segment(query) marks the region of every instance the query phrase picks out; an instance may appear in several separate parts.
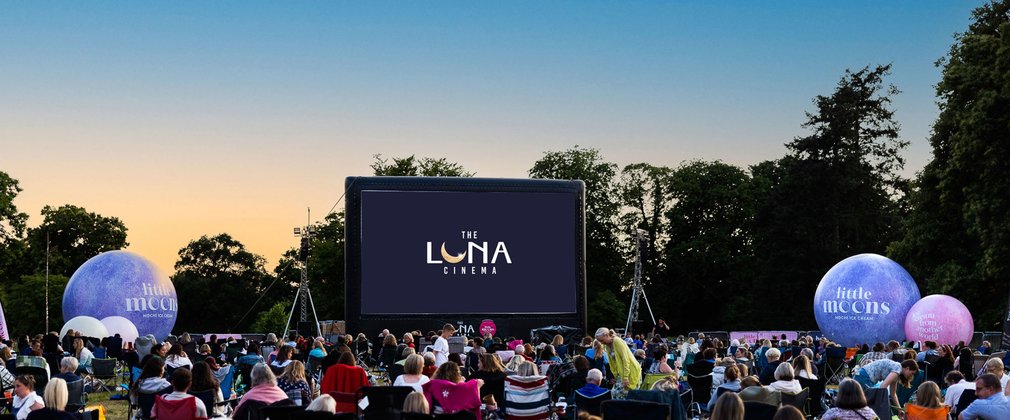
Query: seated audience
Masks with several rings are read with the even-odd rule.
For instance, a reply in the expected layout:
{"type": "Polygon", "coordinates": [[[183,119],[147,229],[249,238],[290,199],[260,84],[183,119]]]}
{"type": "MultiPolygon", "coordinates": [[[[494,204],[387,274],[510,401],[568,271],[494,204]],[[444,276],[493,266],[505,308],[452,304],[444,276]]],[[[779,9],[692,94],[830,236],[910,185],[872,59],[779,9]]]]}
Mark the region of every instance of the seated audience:
{"type": "Polygon", "coordinates": [[[918,388],[915,395],[915,403],[909,403],[905,405],[906,416],[906,420],[945,420],[949,418],[950,407],[943,404],[943,398],[939,388],[934,382],[928,381],[924,381],[918,388]]]}
{"type": "Polygon", "coordinates": [[[851,379],[843,379],[839,385],[834,407],[829,409],[822,415],[821,420],[843,420],[874,419],[877,417],[876,413],[868,406],[862,386],[859,382],[851,379]]]}
{"type": "Polygon", "coordinates": [[[137,396],[140,394],[156,394],[164,392],[171,387],[171,383],[163,378],[165,371],[165,365],[163,360],[158,357],[151,357],[144,366],[140,375],[131,388],[131,402],[137,405],[137,396]]]}
{"type": "MultiPolygon", "coordinates": [[[[215,403],[221,403],[224,399],[219,380],[214,376],[212,368],[206,361],[196,363],[192,369],[192,380],[190,390],[193,393],[198,393],[210,391],[214,396],[212,400],[215,403]]],[[[211,411],[213,416],[222,416],[224,413],[224,407],[206,407],[211,411]]]]}
{"type": "Polygon", "coordinates": [[[776,381],[770,384],[769,387],[775,390],[785,393],[795,394],[802,391],[802,387],[795,378],[795,374],[792,366],[788,363],[782,363],[778,365],[774,374],[776,381]]]}
{"type": "Polygon", "coordinates": [[[968,389],[975,390],[976,386],[974,382],[965,380],[964,375],[954,369],[946,374],[944,380],[947,386],[944,399],[944,404],[950,407],[955,407],[961,396],[964,390],[968,389]]]}
{"type": "Polygon", "coordinates": [[[976,386],[976,395],[977,399],[973,402],[962,412],[958,416],[958,420],[967,420],[982,419],[986,420],[995,419],[1010,419],[1010,402],[1003,393],[1003,389],[997,376],[991,373],[985,373],[978,378],[975,382],[976,386]]]}
{"type": "Polygon", "coordinates": [[[816,374],[813,372],[812,365],[809,358],[802,354],[793,360],[792,365],[797,378],[800,378],[814,380],[818,379],[816,374]]]}
{"type": "MultiPolygon", "coordinates": [[[[159,396],[157,401],[151,411],[151,418],[157,420],[160,416],[166,418],[208,418],[208,411],[203,401],[187,393],[192,383],[192,374],[190,369],[175,369],[172,375],[172,392],[163,396],[159,396]]],[[[180,346],[178,343],[174,346],[180,346]]]]}
{"type": "Polygon", "coordinates": [[[166,355],[165,361],[165,365],[173,369],[183,368],[192,369],[193,364],[184,350],[182,344],[177,343],[172,345],[166,355]]]}
{"type": "MultiPolygon", "coordinates": [[[[394,382],[393,386],[410,386],[414,388],[416,392],[421,392],[423,384],[429,381],[429,377],[422,374],[424,361],[422,356],[415,354],[411,354],[405,359],[404,368],[404,373],[398,376],[394,382]]],[[[413,351],[413,349],[407,348],[408,351],[413,351]]]]}
{"type": "Polygon", "coordinates": [[[287,364],[278,380],[278,387],[285,391],[290,399],[297,405],[309,405],[311,391],[305,373],[304,365],[301,361],[295,360],[287,364]]]}
{"type": "Polygon", "coordinates": [[[769,348],[764,353],[767,360],[759,375],[759,379],[763,385],[769,385],[775,381],[775,373],[779,365],[782,363],[779,359],[781,356],[781,352],[776,348],[769,348]]]}
{"type": "Polygon", "coordinates": [[[66,383],[63,379],[57,378],[53,378],[46,386],[43,393],[43,399],[45,407],[32,411],[28,414],[27,419],[32,420],[79,420],[79,417],[65,411],[69,399],[68,390],[66,383]]]}
{"type": "Polygon", "coordinates": [[[709,420],[743,420],[744,416],[744,402],[736,393],[728,392],[718,398],[709,417],[709,420]]]}
{"type": "Polygon", "coordinates": [[[29,414],[33,411],[41,409],[45,406],[44,400],[34,391],[35,381],[34,376],[28,375],[18,375],[14,382],[14,386],[11,407],[11,411],[17,420],[25,420],[29,414]]]}
{"type": "Polygon", "coordinates": [[[586,376],[586,383],[583,387],[579,388],[576,392],[587,398],[594,398],[609,392],[609,390],[600,386],[603,378],[602,372],[598,369],[593,368],[589,370],[586,376]]]}
{"type": "Polygon", "coordinates": [[[714,408],[719,391],[724,389],[723,393],[728,392],[739,392],[742,388],[739,369],[737,366],[728,366],[723,373],[724,379],[723,383],[718,386],[713,388],[709,401],[707,409],[711,412],[714,408]]]}
{"type": "Polygon", "coordinates": [[[245,404],[251,401],[257,401],[269,405],[289,398],[287,394],[277,386],[277,381],[276,377],[265,363],[259,363],[252,367],[251,376],[251,388],[241,398],[235,409],[233,418],[246,418],[244,408],[248,409],[245,404]]]}
{"type": "Polygon", "coordinates": [[[78,369],[78,363],[77,359],[71,356],[68,356],[61,359],[60,364],[60,373],[54,376],[54,378],[61,378],[67,383],[73,382],[83,379],[75,373],[78,369]]]}
{"type": "Polygon", "coordinates": [[[421,392],[412,392],[407,397],[404,402],[402,413],[410,413],[428,415],[430,412],[429,406],[427,400],[421,392]]]}

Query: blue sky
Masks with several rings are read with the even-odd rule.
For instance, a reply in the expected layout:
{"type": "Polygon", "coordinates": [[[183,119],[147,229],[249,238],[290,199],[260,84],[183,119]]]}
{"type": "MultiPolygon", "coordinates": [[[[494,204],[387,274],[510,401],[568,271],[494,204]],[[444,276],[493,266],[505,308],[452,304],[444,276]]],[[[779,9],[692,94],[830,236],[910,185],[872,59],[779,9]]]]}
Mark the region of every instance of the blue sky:
{"type": "Polygon", "coordinates": [[[448,157],[483,176],[522,177],[542,152],[580,145],[599,148],[607,158],[621,165],[642,161],[672,166],[691,159],[721,160],[744,166],[784,155],[783,143],[806,132],[800,127],[815,95],[830,93],[845,69],[892,62],[891,82],[904,92],[893,103],[907,141],[908,176],[929,160],[928,133],[937,113],[934,88],[940,73],[932,64],[947,52],[954,33],[966,29],[975,1],[900,2],[578,2],[556,1],[465,2],[451,1],[379,2],[51,2],[0,2],[0,168],[19,179],[26,190],[16,203],[38,223],[38,210],[46,204],[72,203],[124,219],[131,230],[131,248],[149,255],[169,270],[177,250],[198,235],[228,231],[273,262],[293,242],[289,227],[303,223],[305,206],[322,215],[340,195],[344,176],[367,174],[372,154],[448,157]]]}

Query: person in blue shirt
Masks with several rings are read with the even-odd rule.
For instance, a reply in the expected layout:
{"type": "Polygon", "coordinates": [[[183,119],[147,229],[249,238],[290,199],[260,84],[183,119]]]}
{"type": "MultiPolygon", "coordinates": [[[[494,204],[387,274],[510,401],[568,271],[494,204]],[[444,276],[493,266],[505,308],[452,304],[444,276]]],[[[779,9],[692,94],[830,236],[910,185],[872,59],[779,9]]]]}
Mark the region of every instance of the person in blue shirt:
{"type": "Polygon", "coordinates": [[[976,393],[977,399],[968,406],[958,417],[959,420],[967,420],[982,419],[986,420],[1005,419],[1010,419],[1010,402],[1003,394],[1001,385],[999,380],[995,375],[987,373],[980,376],[976,381],[976,393]]]}
{"type": "Polygon", "coordinates": [[[924,350],[916,355],[916,362],[923,362],[927,356],[934,355],[939,355],[939,352],[937,350],[938,346],[936,342],[932,341],[925,341],[923,344],[924,350]]]}
{"type": "Polygon", "coordinates": [[[587,398],[594,398],[610,391],[609,390],[600,386],[603,375],[599,369],[590,369],[587,373],[586,380],[586,384],[575,392],[587,398]]]}

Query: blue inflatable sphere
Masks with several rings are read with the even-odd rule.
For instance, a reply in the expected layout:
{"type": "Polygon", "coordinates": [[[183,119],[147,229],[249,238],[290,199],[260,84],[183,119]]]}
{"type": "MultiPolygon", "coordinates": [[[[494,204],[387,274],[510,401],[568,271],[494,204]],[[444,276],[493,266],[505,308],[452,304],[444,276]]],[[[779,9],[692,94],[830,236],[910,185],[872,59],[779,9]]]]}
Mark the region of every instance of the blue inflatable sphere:
{"type": "Polygon", "coordinates": [[[125,251],[110,251],[98,255],[85,262],[73,275],[67,285],[63,299],[63,316],[66,321],[82,315],[100,319],[115,316],[123,317],[133,323],[140,335],[152,334],[161,341],[170,334],[177,318],[178,306],[176,291],[170,279],[165,275],[149,260],[137,254],[125,251]]]}
{"type": "Polygon", "coordinates": [[[905,317],[909,310],[920,298],[920,293],[915,282],[906,270],[894,261],[876,254],[860,254],[845,259],[831,268],[820,281],[814,297],[814,312],[816,321],[823,334],[833,341],[849,346],[895,340],[902,341],[905,337],[905,317]]]}

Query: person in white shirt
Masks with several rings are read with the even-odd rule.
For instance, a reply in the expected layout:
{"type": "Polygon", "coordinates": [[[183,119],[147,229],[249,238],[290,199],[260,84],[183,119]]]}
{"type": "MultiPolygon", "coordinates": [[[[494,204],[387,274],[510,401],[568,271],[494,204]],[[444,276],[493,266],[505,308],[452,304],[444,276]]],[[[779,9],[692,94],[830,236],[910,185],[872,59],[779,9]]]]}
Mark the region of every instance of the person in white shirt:
{"type": "Polygon", "coordinates": [[[453,335],[456,331],[455,327],[451,324],[447,323],[443,326],[440,336],[435,341],[432,347],[432,350],[435,356],[435,366],[439,367],[444,363],[448,361],[449,349],[447,338],[453,335]]]}
{"type": "Polygon", "coordinates": [[[16,379],[14,383],[12,406],[11,412],[14,413],[17,420],[25,420],[31,411],[42,409],[45,406],[42,397],[38,396],[34,389],[35,382],[33,377],[29,375],[19,375],[16,379]]]}
{"type": "Polygon", "coordinates": [[[962,373],[956,370],[947,373],[944,380],[948,386],[945,396],[944,403],[951,408],[956,406],[964,390],[970,389],[974,391],[976,386],[974,382],[966,381],[962,373]]]}
{"type": "Polygon", "coordinates": [[[406,359],[404,366],[404,373],[397,377],[393,385],[396,386],[408,386],[412,387],[418,392],[423,392],[422,386],[429,381],[429,378],[421,373],[424,363],[423,356],[416,354],[411,354],[406,359]]]}
{"type": "Polygon", "coordinates": [[[769,387],[774,390],[777,390],[784,393],[796,394],[802,392],[802,388],[798,380],[795,380],[795,376],[793,368],[789,363],[782,363],[775,369],[774,376],[776,381],[771,383],[769,387]]]}

